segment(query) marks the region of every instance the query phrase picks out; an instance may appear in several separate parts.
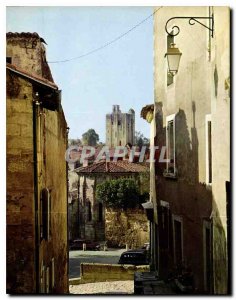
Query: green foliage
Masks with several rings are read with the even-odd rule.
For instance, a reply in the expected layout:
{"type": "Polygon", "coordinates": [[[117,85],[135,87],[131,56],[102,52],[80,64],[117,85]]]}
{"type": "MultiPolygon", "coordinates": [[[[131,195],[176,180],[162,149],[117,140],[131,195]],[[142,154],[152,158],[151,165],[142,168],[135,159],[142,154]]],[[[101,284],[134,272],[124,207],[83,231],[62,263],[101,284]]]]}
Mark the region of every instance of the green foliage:
{"type": "Polygon", "coordinates": [[[139,146],[141,148],[143,146],[149,146],[150,142],[150,140],[148,138],[144,137],[144,136],[141,132],[137,132],[136,130],[135,135],[135,145],[139,146]]]}
{"type": "Polygon", "coordinates": [[[119,178],[121,179],[116,179],[104,182],[98,185],[96,189],[96,197],[105,203],[106,207],[115,208],[120,208],[124,209],[129,208],[135,208],[139,203],[145,202],[146,196],[140,194],[138,186],[134,179],[119,178]]]}
{"type": "Polygon", "coordinates": [[[69,139],[68,142],[69,147],[70,146],[74,145],[79,146],[82,144],[80,139],[78,138],[76,139],[69,139]]]}
{"type": "Polygon", "coordinates": [[[82,135],[82,139],[83,145],[94,146],[96,146],[99,140],[99,136],[95,131],[94,129],[90,129],[82,135]]]}

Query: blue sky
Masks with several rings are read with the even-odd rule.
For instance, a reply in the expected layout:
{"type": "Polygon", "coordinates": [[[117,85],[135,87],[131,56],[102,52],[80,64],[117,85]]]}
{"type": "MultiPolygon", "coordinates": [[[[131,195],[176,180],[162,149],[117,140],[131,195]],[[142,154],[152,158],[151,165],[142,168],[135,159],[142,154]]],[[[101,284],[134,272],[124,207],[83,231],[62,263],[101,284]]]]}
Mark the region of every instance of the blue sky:
{"type": "MultiPolygon", "coordinates": [[[[78,138],[90,128],[94,128],[100,137],[100,141],[105,141],[105,114],[111,112],[113,104],[118,104],[123,112],[127,112],[132,107],[136,113],[136,130],[141,132],[149,138],[149,124],[140,118],[140,111],[143,106],[153,102],[153,20],[150,18],[130,33],[111,45],[95,53],[83,58],[64,63],[50,64],[54,80],[62,91],[62,103],[70,131],[70,138],[78,138]]],[[[26,7],[7,7],[7,31],[18,32],[36,32],[47,41],[47,58],[49,62],[76,57],[97,48],[119,36],[144,19],[153,12],[152,7],[26,7]]]]}

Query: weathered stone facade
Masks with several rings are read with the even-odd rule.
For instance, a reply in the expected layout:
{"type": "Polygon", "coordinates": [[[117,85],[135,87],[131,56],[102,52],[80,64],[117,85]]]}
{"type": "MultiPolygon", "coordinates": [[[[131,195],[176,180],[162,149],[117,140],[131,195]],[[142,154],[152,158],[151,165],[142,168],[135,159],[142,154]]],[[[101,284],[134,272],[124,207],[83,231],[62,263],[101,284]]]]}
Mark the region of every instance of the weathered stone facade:
{"type": "Polygon", "coordinates": [[[18,34],[10,34],[9,43],[7,34],[7,55],[11,55],[13,65],[7,65],[7,171],[7,292],[12,294],[37,293],[68,293],[67,262],[68,258],[67,251],[67,190],[66,163],[64,157],[67,145],[67,125],[61,105],[57,86],[49,80],[49,76],[41,77],[45,75],[39,65],[41,41],[35,34],[20,34],[20,43],[18,34]],[[21,68],[26,68],[29,73],[21,68]]]}
{"type": "Polygon", "coordinates": [[[120,146],[124,146],[128,143],[131,143],[133,146],[135,142],[135,113],[133,109],[130,109],[128,113],[122,113],[119,107],[119,105],[113,105],[113,110],[111,114],[107,114],[106,117],[106,145],[111,148],[113,147],[120,146]]]}
{"type": "MultiPolygon", "coordinates": [[[[111,214],[107,211],[103,202],[96,198],[96,189],[97,185],[107,180],[119,178],[133,178],[138,184],[141,193],[147,192],[149,189],[149,176],[148,169],[146,165],[131,163],[127,161],[109,162],[109,168],[104,160],[86,167],[82,167],[75,170],[79,176],[78,192],[79,204],[79,237],[94,241],[104,242],[109,241],[110,245],[118,246],[117,239],[119,239],[120,235],[117,230],[117,237],[111,221],[111,214]],[[107,224],[107,217],[109,221],[107,224]]],[[[132,246],[143,245],[143,241],[147,242],[149,237],[148,221],[143,211],[139,210],[131,210],[125,213],[120,214],[117,210],[116,217],[121,216],[123,221],[128,215],[129,221],[126,220],[122,226],[126,227],[132,235],[129,240],[128,237],[122,238],[120,245],[130,244],[132,246]],[[134,238],[137,233],[137,236],[134,238]]],[[[118,224],[114,223],[115,227],[118,224]]]]}
{"type": "Polygon", "coordinates": [[[78,176],[73,170],[69,170],[68,173],[69,190],[68,199],[68,228],[69,232],[68,236],[70,241],[75,239],[78,238],[79,234],[78,227],[79,229],[79,210],[78,189],[78,176]]]}
{"type": "Polygon", "coordinates": [[[53,82],[52,74],[46,60],[46,49],[42,40],[37,33],[13,33],[9,32],[7,35],[7,47],[6,52],[7,62],[18,67],[19,68],[31,74],[37,75],[50,81],[53,82]]]}
{"type": "Polygon", "coordinates": [[[225,185],[230,185],[230,110],[229,85],[230,67],[229,42],[229,8],[223,7],[163,7],[154,16],[154,85],[155,103],[154,118],[151,124],[151,145],[161,146],[167,146],[167,154],[171,159],[170,163],[151,163],[150,171],[151,175],[151,186],[150,197],[153,204],[153,221],[151,225],[151,252],[153,268],[158,270],[160,276],[167,278],[179,264],[183,264],[193,272],[196,292],[204,292],[220,294],[224,294],[228,292],[227,232],[230,220],[229,208],[230,194],[225,185]],[[214,37],[212,38],[207,29],[201,25],[189,26],[188,22],[181,22],[179,35],[171,38],[167,36],[165,31],[158,30],[164,28],[168,19],[177,16],[208,16],[210,11],[214,16],[214,37]],[[164,56],[167,51],[168,39],[172,40],[182,53],[178,73],[172,78],[172,82],[168,82],[167,65],[164,56]]]}
{"type": "Polygon", "coordinates": [[[104,207],[103,203],[97,200],[95,195],[96,191],[96,185],[104,180],[95,176],[89,176],[77,174],[79,175],[79,191],[78,195],[79,201],[79,225],[78,229],[79,237],[82,238],[93,241],[97,241],[101,242],[105,241],[105,222],[104,224],[105,218],[104,207]]]}
{"type": "Polygon", "coordinates": [[[141,247],[146,243],[149,242],[149,223],[147,219],[146,215],[143,209],[129,209],[125,210],[105,209],[105,236],[108,246],[113,247],[121,247],[128,246],[129,249],[135,249],[141,247]]]}

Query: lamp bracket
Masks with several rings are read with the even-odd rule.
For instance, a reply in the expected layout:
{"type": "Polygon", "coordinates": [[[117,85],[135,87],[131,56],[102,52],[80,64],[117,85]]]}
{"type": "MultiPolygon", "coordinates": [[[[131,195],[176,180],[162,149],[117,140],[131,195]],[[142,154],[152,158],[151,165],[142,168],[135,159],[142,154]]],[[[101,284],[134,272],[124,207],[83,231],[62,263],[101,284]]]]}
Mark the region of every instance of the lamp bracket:
{"type": "Polygon", "coordinates": [[[177,32],[175,33],[170,33],[168,30],[168,24],[171,20],[178,19],[189,19],[189,24],[191,25],[195,25],[195,21],[196,22],[208,29],[211,33],[211,37],[213,38],[214,28],[214,18],[213,13],[211,16],[207,17],[173,17],[171,18],[166,22],[165,29],[168,35],[173,36],[177,36],[179,34],[180,30],[181,29],[177,26],[176,25],[172,27],[172,30],[177,29],[177,32]],[[203,19],[211,21],[208,23],[210,23],[209,27],[207,26],[203,23],[198,20],[202,20],[203,19]]]}

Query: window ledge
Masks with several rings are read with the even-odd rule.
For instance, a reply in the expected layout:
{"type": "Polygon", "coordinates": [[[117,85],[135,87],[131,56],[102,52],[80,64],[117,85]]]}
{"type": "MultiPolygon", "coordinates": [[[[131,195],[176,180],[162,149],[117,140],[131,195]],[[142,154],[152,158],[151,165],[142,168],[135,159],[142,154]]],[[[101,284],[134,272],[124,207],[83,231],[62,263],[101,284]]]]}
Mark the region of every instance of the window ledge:
{"type": "Polygon", "coordinates": [[[176,179],[177,179],[177,174],[175,173],[170,173],[166,171],[163,172],[163,177],[167,178],[176,179]]]}

